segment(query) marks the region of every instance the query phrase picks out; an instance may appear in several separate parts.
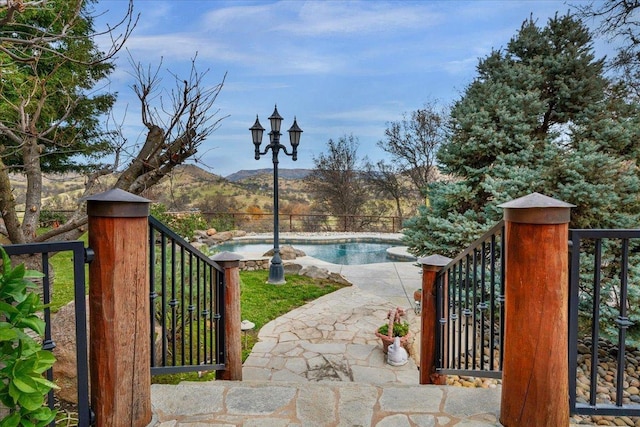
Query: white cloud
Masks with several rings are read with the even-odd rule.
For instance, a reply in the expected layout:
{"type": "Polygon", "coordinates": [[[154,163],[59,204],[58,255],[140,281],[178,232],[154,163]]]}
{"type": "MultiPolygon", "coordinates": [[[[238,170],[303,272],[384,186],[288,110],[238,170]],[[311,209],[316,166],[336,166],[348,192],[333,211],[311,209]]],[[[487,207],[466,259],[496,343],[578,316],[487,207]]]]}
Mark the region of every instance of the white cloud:
{"type": "Polygon", "coordinates": [[[309,35],[307,36],[338,34],[356,34],[360,35],[401,30],[423,28],[439,20],[438,14],[431,12],[428,3],[380,2],[366,1],[336,2],[306,1],[300,9],[298,20],[284,24],[280,24],[277,29],[299,35],[309,35]]]}

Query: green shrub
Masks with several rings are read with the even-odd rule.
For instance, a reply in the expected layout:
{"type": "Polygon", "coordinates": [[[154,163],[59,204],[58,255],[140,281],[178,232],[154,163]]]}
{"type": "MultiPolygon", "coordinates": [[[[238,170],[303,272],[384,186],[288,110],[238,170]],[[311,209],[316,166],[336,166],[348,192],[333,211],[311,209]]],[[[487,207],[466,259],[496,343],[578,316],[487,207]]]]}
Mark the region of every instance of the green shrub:
{"type": "MultiPolygon", "coordinates": [[[[409,331],[409,323],[405,321],[401,323],[394,323],[393,328],[393,337],[399,336],[400,337],[407,335],[409,331]]],[[[379,333],[383,335],[388,335],[388,323],[383,324],[378,330],[379,333]]]]}
{"type": "Polygon", "coordinates": [[[196,230],[203,230],[209,228],[207,223],[200,212],[196,212],[182,213],[178,215],[168,213],[165,205],[159,204],[152,204],[150,211],[152,216],[153,216],[166,225],[172,230],[181,236],[189,240],[193,237],[196,230]]]}
{"type": "Polygon", "coordinates": [[[40,214],[39,221],[39,226],[43,228],[52,227],[54,223],[58,222],[58,223],[62,224],[66,222],[68,218],[64,212],[58,211],[54,211],[46,209],[42,209],[40,214]]]}
{"type": "Polygon", "coordinates": [[[41,346],[27,331],[32,331],[41,337],[44,335],[45,325],[36,313],[43,308],[38,294],[29,290],[35,286],[28,278],[43,277],[40,273],[26,270],[24,264],[12,268],[10,258],[0,246],[0,252],[3,264],[0,268],[0,367],[0,402],[9,409],[9,414],[0,421],[1,427],[26,426],[47,426],[55,417],[55,412],[45,405],[46,396],[52,388],[56,388],[55,384],[47,380],[43,375],[56,361],[51,351],[43,350],[41,346]]]}

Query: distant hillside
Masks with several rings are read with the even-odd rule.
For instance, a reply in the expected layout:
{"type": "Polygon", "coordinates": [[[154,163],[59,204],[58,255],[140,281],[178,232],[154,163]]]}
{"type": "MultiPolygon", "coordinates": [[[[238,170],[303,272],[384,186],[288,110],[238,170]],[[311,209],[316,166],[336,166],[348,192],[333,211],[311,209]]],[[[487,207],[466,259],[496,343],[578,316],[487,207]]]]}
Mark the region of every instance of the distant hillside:
{"type": "MultiPolygon", "coordinates": [[[[250,206],[257,206],[267,213],[272,209],[273,199],[272,169],[265,169],[258,171],[242,171],[237,173],[236,181],[228,180],[194,165],[184,165],[176,167],[170,175],[163,178],[160,183],[141,194],[153,202],[162,203],[171,210],[199,209],[203,211],[217,211],[244,212],[250,206]]],[[[86,178],[79,174],[50,175],[46,174],[43,177],[43,208],[51,210],[73,210],[77,205],[77,201],[83,192],[86,178]]],[[[280,201],[282,206],[293,203],[309,203],[303,188],[303,182],[297,178],[306,176],[310,171],[301,169],[281,170],[284,176],[280,183],[280,201]]],[[[10,179],[20,210],[24,209],[26,186],[26,178],[19,174],[12,174],[10,179]]],[[[118,177],[111,175],[99,178],[104,190],[108,189],[118,177]]]]}
{"type": "MultiPolygon", "coordinates": [[[[239,182],[247,179],[264,175],[273,176],[273,168],[263,168],[265,169],[247,170],[241,170],[225,177],[229,182],[239,182]]],[[[305,178],[311,171],[310,169],[284,169],[278,168],[279,178],[296,180],[305,178]]]]}

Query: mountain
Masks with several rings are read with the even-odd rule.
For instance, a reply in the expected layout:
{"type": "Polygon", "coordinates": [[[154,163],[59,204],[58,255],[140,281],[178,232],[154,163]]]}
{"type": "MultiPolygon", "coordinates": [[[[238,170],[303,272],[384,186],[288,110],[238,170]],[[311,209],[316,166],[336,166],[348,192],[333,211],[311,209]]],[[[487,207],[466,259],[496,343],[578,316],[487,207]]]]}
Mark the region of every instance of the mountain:
{"type": "MultiPolygon", "coordinates": [[[[273,176],[273,168],[263,168],[265,169],[245,170],[241,170],[225,177],[225,179],[231,182],[239,182],[247,179],[264,175],[273,176]]],[[[312,171],[309,169],[286,169],[278,168],[279,178],[296,180],[303,179],[312,171]]]]}

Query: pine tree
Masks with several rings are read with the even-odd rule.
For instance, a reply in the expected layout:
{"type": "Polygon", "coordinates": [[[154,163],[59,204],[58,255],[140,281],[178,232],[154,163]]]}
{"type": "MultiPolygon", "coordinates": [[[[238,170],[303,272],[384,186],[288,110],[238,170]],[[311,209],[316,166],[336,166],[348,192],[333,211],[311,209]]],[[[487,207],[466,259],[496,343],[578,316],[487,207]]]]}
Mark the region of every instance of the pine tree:
{"type": "Polygon", "coordinates": [[[451,113],[451,139],[437,152],[441,168],[452,180],[431,185],[429,192],[431,207],[423,207],[418,216],[408,221],[405,240],[417,255],[456,254],[503,216],[497,205],[535,191],[575,204],[571,226],[583,228],[637,226],[640,214],[638,160],[640,126],[638,122],[637,106],[626,103],[624,86],[614,85],[603,76],[603,60],[594,58],[591,34],[582,23],[570,15],[551,18],[543,29],[532,19],[527,19],[504,50],[496,50],[479,62],[476,77],[453,107],[451,113]]]}

